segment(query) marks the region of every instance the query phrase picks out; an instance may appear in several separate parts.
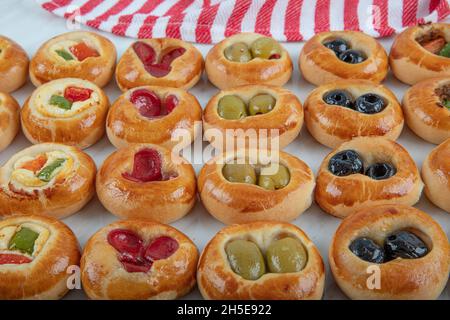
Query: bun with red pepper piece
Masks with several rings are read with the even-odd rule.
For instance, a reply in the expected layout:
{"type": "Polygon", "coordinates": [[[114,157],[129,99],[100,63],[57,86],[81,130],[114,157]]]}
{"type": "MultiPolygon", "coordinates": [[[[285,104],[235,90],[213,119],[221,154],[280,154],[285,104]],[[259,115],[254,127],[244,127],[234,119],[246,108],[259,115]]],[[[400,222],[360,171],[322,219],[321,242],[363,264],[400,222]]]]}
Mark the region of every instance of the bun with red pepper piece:
{"type": "Polygon", "coordinates": [[[110,155],[104,162],[97,175],[96,184],[97,195],[104,206],[113,214],[121,218],[144,218],[164,223],[169,223],[179,219],[186,215],[194,205],[196,197],[196,187],[195,174],[192,165],[183,158],[166,148],[150,144],[131,144],[130,146],[122,148],[110,155]]]}
{"type": "Polygon", "coordinates": [[[12,40],[4,36],[0,36],[0,91],[8,93],[14,91],[22,86],[26,82],[29,63],[29,59],[27,54],[21,46],[12,40]]]}
{"type": "Polygon", "coordinates": [[[20,128],[20,107],[16,100],[9,94],[0,92],[0,151],[1,151],[8,147],[17,134],[20,128]]]}
{"type": "Polygon", "coordinates": [[[50,216],[57,218],[63,218],[80,211],[95,194],[94,182],[96,170],[95,164],[91,157],[77,148],[61,144],[52,143],[36,144],[13,155],[0,169],[0,217],[15,214],[30,214],[50,216]]]}
{"type": "Polygon", "coordinates": [[[198,259],[198,251],[194,243],[185,235],[173,227],[143,219],[134,219],[115,222],[101,229],[88,240],[81,259],[81,278],[84,290],[91,299],[112,300],[142,300],[155,299],[162,300],[175,299],[189,293],[196,284],[196,271],[198,259]]]}
{"type": "Polygon", "coordinates": [[[110,80],[113,74],[116,62],[116,50],[112,42],[108,39],[98,34],[92,32],[76,31],[59,35],[47,41],[40,47],[31,61],[29,71],[30,77],[33,84],[37,86],[55,79],[75,77],[90,81],[101,87],[105,86],[110,80]]]}
{"type": "Polygon", "coordinates": [[[117,65],[116,72],[116,81],[119,87],[122,91],[126,91],[132,88],[148,85],[186,89],[193,87],[200,79],[203,69],[203,58],[200,52],[192,45],[181,40],[169,38],[153,38],[140,40],[132,44],[124,53],[117,65]]]}
{"type": "Polygon", "coordinates": [[[0,300],[30,299],[35,300],[49,300],[60,299],[69,291],[68,282],[79,264],[80,259],[79,244],[73,232],[63,223],[53,218],[34,215],[18,215],[0,221],[0,300]]]}
{"type": "Polygon", "coordinates": [[[86,80],[71,78],[65,78],[51,81],[35,89],[31,96],[26,101],[21,112],[21,119],[24,135],[33,143],[52,142],[61,143],[78,147],[83,149],[89,147],[95,143],[104,135],[106,118],[109,107],[109,100],[103,91],[93,83],[86,80]]]}

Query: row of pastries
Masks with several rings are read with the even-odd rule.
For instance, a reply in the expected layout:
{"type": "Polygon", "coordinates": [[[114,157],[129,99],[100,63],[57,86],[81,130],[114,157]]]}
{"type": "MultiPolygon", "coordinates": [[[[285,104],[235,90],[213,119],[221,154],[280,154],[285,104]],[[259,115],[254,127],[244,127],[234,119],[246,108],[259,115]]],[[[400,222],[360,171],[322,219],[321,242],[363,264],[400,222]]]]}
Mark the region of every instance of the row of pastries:
{"type": "Polygon", "coordinates": [[[2,38],[0,56],[21,72],[0,74],[0,119],[5,119],[0,147],[6,148],[21,127],[25,135],[34,145],[16,154],[0,168],[0,270],[0,299],[56,299],[68,292],[69,267],[80,264],[83,289],[93,299],[173,299],[187,294],[197,284],[206,299],[321,299],[324,290],[325,267],[318,249],[303,231],[289,223],[316,201],[326,213],[344,219],[334,235],[329,251],[329,263],[336,282],[348,297],[355,299],[437,299],[448,281],[450,248],[445,232],[429,215],[412,207],[420,198],[423,188],[430,201],[449,213],[450,169],[450,93],[449,78],[450,35],[447,23],[411,27],[397,37],[389,56],[372,37],[356,32],[321,33],[306,43],[299,57],[299,67],[304,78],[318,86],[302,105],[294,93],[280,87],[292,77],[292,62],[286,50],[273,39],[255,34],[239,34],[223,40],[208,53],[205,62],[196,47],[176,39],[139,40],[129,47],[116,65],[115,45],[102,36],[87,32],[73,32],[56,37],[43,44],[29,63],[24,51],[11,40],[2,38]],[[275,130],[265,143],[268,147],[285,147],[297,137],[304,122],[315,140],[333,149],[324,159],[316,176],[305,162],[285,152],[250,148],[252,140],[245,140],[244,148],[222,153],[206,162],[197,178],[190,162],[173,153],[175,128],[183,128],[188,146],[203,130],[194,124],[202,120],[205,137],[216,148],[225,149],[224,142],[208,132],[218,132],[227,139],[227,130],[275,130]],[[101,229],[90,238],[81,255],[75,234],[60,219],[80,211],[95,194],[108,211],[123,219],[101,229]],[[200,256],[194,243],[185,234],[166,224],[184,217],[192,208],[198,195],[209,213],[227,226],[212,238],[200,256]],[[402,131],[404,120],[417,135],[438,146],[425,159],[421,174],[408,152],[395,141],[402,131]],[[222,91],[212,97],[203,111],[196,98],[186,91],[199,81],[204,67],[210,81],[222,91]],[[105,133],[117,150],[106,159],[98,171],[91,157],[81,149],[94,145],[105,133]],[[379,82],[385,78],[389,64],[398,79],[412,85],[400,105],[393,93],[379,82]],[[22,85],[28,75],[37,87],[21,109],[9,93],[22,85]],[[115,69],[116,83],[124,93],[111,105],[101,88],[112,78],[115,69]],[[369,284],[368,269],[380,272],[379,283],[369,284]]]}

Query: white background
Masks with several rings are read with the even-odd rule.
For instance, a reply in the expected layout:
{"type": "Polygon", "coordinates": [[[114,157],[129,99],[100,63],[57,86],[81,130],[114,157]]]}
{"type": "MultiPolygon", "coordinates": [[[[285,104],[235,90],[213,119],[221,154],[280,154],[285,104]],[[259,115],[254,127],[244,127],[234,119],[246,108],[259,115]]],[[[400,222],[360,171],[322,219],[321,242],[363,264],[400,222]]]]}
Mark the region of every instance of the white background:
{"type": "MultiPolygon", "coordinates": [[[[66,21],[43,10],[33,0],[0,0],[0,33],[13,39],[23,46],[31,58],[41,44],[50,38],[61,33],[67,32],[66,21]]],[[[314,203],[311,208],[293,222],[305,231],[320,250],[326,266],[326,274],[325,299],[346,299],[335,283],[328,267],[328,246],[340,220],[323,212],[314,203]]],[[[191,237],[201,252],[205,245],[223,225],[210,216],[198,200],[191,213],[172,225],[191,237]]],[[[117,219],[105,210],[96,197],[80,212],[64,220],[74,230],[82,248],[91,235],[100,228],[117,219]]],[[[306,161],[315,174],[323,158],[331,150],[321,145],[312,138],[304,127],[300,136],[284,150],[306,161]]],[[[285,45],[292,57],[295,67],[292,78],[285,87],[293,91],[303,102],[314,87],[301,78],[297,66],[298,55],[304,43],[290,43],[285,45]]],[[[407,148],[420,168],[424,159],[434,146],[418,138],[406,126],[398,142],[407,148]]],[[[432,205],[424,195],[416,206],[428,213],[439,222],[449,237],[450,231],[450,215],[432,205]]],[[[105,136],[100,142],[85,151],[94,158],[98,167],[103,161],[115,149],[105,136]]],[[[204,75],[202,79],[191,91],[204,108],[210,97],[218,91],[209,83],[204,75]]],[[[3,163],[15,153],[31,145],[20,133],[9,148],[0,153],[0,163],[3,163]]],[[[115,43],[119,58],[126,48],[132,43],[133,39],[124,38],[101,32],[115,43]]],[[[407,86],[394,79],[391,72],[384,83],[401,99],[407,86]]],[[[32,92],[33,86],[29,81],[26,86],[12,94],[21,104],[32,92]]],[[[112,103],[119,96],[120,91],[112,80],[105,90],[112,103]]],[[[74,290],[67,295],[67,299],[87,298],[81,290],[74,290]]],[[[196,289],[185,298],[192,299],[202,298],[196,289]]],[[[196,45],[205,56],[211,46],[207,45],[196,45]]],[[[389,51],[392,39],[384,39],[380,42],[389,51]]],[[[441,298],[450,299],[450,285],[447,286],[441,298]]],[[[201,169],[201,163],[193,165],[197,173],[201,169]]]]}

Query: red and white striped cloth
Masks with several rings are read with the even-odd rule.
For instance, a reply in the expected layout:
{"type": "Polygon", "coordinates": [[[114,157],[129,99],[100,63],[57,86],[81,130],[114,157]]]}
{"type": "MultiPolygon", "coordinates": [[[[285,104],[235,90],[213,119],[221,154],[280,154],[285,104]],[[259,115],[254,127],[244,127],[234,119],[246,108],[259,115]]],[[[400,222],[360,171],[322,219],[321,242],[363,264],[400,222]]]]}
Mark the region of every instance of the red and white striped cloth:
{"type": "Polygon", "coordinates": [[[55,14],[114,34],[136,38],[165,37],[172,37],[199,43],[215,43],[230,35],[241,32],[255,32],[271,36],[280,41],[298,41],[308,39],[316,33],[329,30],[358,30],[363,31],[375,37],[387,36],[408,26],[420,23],[441,21],[450,14],[450,6],[447,0],[51,0],[36,0],[42,7],[55,14]]]}

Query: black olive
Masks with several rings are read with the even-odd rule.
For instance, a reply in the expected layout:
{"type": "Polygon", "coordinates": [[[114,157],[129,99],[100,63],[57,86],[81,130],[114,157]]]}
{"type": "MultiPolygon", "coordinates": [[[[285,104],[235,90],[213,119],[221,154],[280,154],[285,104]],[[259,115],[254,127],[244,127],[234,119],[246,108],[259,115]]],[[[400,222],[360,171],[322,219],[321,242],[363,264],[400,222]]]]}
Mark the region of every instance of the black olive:
{"type": "Polygon", "coordinates": [[[378,95],[373,93],[369,93],[361,96],[356,99],[355,105],[355,109],[360,112],[363,113],[370,114],[374,114],[380,112],[385,108],[386,104],[384,99],[378,95]]]}
{"type": "Polygon", "coordinates": [[[339,54],[338,58],[343,61],[347,63],[354,64],[360,63],[367,59],[365,57],[365,56],[361,51],[355,50],[349,49],[351,50],[347,50],[339,54]]]}
{"type": "Polygon", "coordinates": [[[359,155],[356,151],[350,150],[345,150],[340,152],[339,152],[332,157],[329,162],[329,169],[334,175],[341,176],[346,176],[351,174],[360,173],[364,173],[363,162],[359,155]]]}
{"type": "Polygon", "coordinates": [[[345,40],[341,39],[334,39],[336,40],[327,41],[323,43],[324,46],[330,49],[335,52],[336,55],[338,55],[343,52],[349,49],[350,47],[348,43],[345,40]]]}
{"type": "Polygon", "coordinates": [[[368,262],[377,263],[383,263],[385,254],[383,248],[375,243],[373,240],[364,237],[355,239],[350,245],[349,249],[357,256],[361,259],[368,262]]]}
{"type": "Polygon", "coordinates": [[[397,258],[412,259],[419,258],[424,256],[428,253],[428,249],[426,245],[419,237],[412,233],[404,230],[402,230],[393,233],[386,238],[384,245],[384,249],[386,253],[388,260],[391,260],[397,258]]]}
{"type": "Polygon", "coordinates": [[[345,107],[354,109],[353,108],[353,99],[350,93],[347,92],[342,90],[333,90],[328,92],[323,96],[323,100],[328,104],[333,105],[339,105],[345,107]]]}
{"type": "Polygon", "coordinates": [[[371,165],[366,169],[365,174],[366,175],[373,179],[378,180],[388,179],[389,178],[396,174],[396,168],[390,164],[386,163],[376,163],[371,165]]]}

